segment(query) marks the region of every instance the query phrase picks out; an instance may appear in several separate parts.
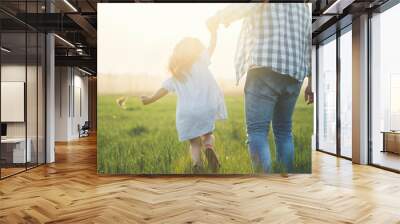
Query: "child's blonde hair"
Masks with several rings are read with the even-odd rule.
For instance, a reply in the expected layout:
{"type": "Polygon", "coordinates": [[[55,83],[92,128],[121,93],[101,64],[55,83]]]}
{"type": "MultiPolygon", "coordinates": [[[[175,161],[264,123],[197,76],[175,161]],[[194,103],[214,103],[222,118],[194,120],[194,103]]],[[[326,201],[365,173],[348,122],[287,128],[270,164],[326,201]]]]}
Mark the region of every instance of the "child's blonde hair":
{"type": "Polygon", "coordinates": [[[170,58],[169,63],[169,70],[176,79],[180,81],[185,81],[185,74],[190,71],[191,68],[195,61],[199,58],[200,54],[204,51],[205,47],[204,46],[199,39],[190,37],[186,37],[177,44],[174,49],[173,53],[170,58]]]}

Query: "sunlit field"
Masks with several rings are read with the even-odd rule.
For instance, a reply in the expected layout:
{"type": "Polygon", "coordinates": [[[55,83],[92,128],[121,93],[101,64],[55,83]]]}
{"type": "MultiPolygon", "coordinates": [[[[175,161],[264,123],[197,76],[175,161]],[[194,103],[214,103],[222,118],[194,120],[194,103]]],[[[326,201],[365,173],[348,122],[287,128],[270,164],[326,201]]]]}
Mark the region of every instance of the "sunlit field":
{"type": "MultiPolygon", "coordinates": [[[[172,94],[149,106],[143,106],[137,96],[141,93],[151,94],[160,87],[162,81],[169,77],[168,64],[171,55],[177,43],[185,37],[196,37],[207,47],[210,40],[210,33],[206,25],[209,18],[230,4],[217,4],[187,4],[98,4],[98,133],[98,173],[107,174],[193,174],[188,142],[179,142],[175,126],[175,117],[176,97],[172,94]],[[122,96],[129,96],[125,106],[118,105],[117,101],[122,96]]],[[[242,25],[242,19],[226,27],[220,25],[215,51],[211,58],[210,70],[225,94],[229,120],[217,122],[215,133],[216,139],[215,148],[221,163],[219,174],[251,174],[260,171],[252,169],[246,142],[246,137],[243,98],[243,88],[244,80],[236,87],[234,58],[242,25]]],[[[295,169],[297,173],[311,173],[311,138],[313,123],[312,106],[306,106],[301,95],[294,117],[295,169]]],[[[271,172],[282,172],[282,165],[274,161],[271,172]]],[[[275,158],[275,148],[272,146],[272,158],[275,158]]],[[[203,173],[212,173],[206,168],[203,173]]]]}
{"type": "MultiPolygon", "coordinates": [[[[142,106],[137,97],[129,97],[125,109],[119,106],[115,100],[120,96],[99,96],[98,107],[98,117],[99,121],[98,134],[98,172],[106,174],[188,174],[192,173],[192,166],[187,142],[179,142],[175,126],[175,110],[176,96],[168,96],[150,106],[142,106]]],[[[221,163],[219,174],[249,174],[258,172],[252,168],[246,144],[246,138],[243,100],[243,96],[225,96],[229,119],[217,123],[215,132],[216,140],[215,147],[221,163]]],[[[305,105],[304,100],[300,95],[296,108],[294,119],[295,163],[295,173],[311,173],[311,153],[312,115],[312,106],[305,105]]],[[[272,172],[281,172],[281,165],[274,160],[272,172]]],[[[272,158],[275,158],[275,149],[273,145],[272,150],[272,158]]],[[[212,173],[206,169],[204,173],[212,173]]]]}

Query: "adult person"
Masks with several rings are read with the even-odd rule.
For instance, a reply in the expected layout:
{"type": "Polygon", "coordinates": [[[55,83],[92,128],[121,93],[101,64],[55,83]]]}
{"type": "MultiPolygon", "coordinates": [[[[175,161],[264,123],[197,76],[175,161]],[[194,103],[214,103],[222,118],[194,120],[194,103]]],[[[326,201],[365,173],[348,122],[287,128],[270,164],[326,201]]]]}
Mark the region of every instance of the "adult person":
{"type": "Polygon", "coordinates": [[[311,90],[311,79],[310,75],[311,69],[311,17],[308,5],[303,3],[250,3],[248,4],[231,4],[208,19],[207,24],[210,30],[216,30],[221,23],[228,27],[233,21],[243,20],[240,36],[238,42],[235,59],[236,75],[237,83],[246,73],[245,94],[245,107],[248,144],[253,166],[257,170],[261,168],[264,172],[271,172],[271,158],[268,137],[270,125],[272,123],[278,161],[284,165],[286,172],[293,172],[294,146],[292,132],[292,117],[295,106],[304,78],[309,75],[308,85],[305,91],[305,99],[308,104],[313,103],[313,94],[311,90]]]}

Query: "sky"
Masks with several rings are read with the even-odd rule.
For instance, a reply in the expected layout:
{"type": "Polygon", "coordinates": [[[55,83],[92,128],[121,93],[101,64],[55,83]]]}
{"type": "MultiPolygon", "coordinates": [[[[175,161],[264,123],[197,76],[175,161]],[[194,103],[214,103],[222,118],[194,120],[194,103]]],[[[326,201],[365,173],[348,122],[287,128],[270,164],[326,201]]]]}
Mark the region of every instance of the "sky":
{"type": "MultiPolygon", "coordinates": [[[[169,57],[176,43],[185,37],[191,36],[199,38],[207,47],[208,45],[210,36],[206,24],[207,19],[219,10],[224,8],[227,4],[217,3],[208,4],[204,3],[198,3],[154,4],[150,3],[128,4],[120,3],[116,4],[108,3],[100,3],[98,6],[98,72],[100,76],[104,74],[129,75],[146,74],[150,76],[168,76],[167,66],[169,57]]],[[[220,78],[234,81],[234,56],[236,48],[236,44],[240,33],[241,22],[239,20],[227,28],[221,26],[218,35],[217,46],[214,54],[211,59],[212,63],[210,67],[217,79],[220,78]]]]}

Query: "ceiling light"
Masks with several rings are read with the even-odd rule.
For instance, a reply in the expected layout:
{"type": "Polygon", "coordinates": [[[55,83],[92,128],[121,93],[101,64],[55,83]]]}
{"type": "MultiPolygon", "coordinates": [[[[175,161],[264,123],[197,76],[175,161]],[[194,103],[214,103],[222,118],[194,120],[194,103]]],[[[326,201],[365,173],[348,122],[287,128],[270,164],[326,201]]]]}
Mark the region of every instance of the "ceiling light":
{"type": "Polygon", "coordinates": [[[12,51],[4,47],[1,47],[1,51],[3,51],[7,53],[10,53],[12,51]]]}
{"type": "Polygon", "coordinates": [[[77,48],[76,51],[78,55],[84,55],[83,49],[79,48],[77,48]]]}
{"type": "Polygon", "coordinates": [[[78,11],[68,0],[64,0],[64,3],[68,5],[74,12],[78,12],[78,11]]]}
{"type": "Polygon", "coordinates": [[[56,34],[53,35],[58,38],[58,39],[62,41],[66,44],[73,48],[75,48],[75,45],[74,45],[70,42],[60,36],[56,34]]]}
{"type": "Polygon", "coordinates": [[[78,71],[79,70],[84,73],[90,76],[93,75],[93,74],[85,70],[78,67],[78,71]]]}
{"type": "Polygon", "coordinates": [[[325,10],[324,10],[323,14],[341,14],[344,8],[345,8],[351,4],[355,0],[337,0],[332,4],[325,10]],[[339,7],[342,8],[340,11],[339,13],[338,10],[339,7]]]}

